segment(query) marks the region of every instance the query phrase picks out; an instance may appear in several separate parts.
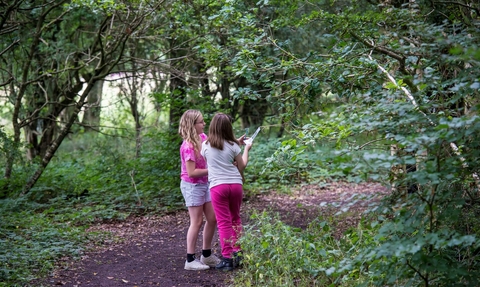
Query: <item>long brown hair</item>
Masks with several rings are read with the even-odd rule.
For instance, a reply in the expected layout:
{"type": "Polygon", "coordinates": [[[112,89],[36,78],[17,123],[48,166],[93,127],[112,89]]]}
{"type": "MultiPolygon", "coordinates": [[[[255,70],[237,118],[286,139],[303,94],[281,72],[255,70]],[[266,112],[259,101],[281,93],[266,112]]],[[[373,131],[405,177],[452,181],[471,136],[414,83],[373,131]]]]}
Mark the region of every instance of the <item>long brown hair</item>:
{"type": "Polygon", "coordinates": [[[228,115],[221,113],[217,113],[211,121],[209,129],[208,137],[208,141],[211,146],[220,150],[223,150],[224,141],[226,141],[232,145],[235,143],[239,145],[241,144],[237,140],[234,135],[232,126],[231,119],[228,115]]]}
{"type": "Polygon", "coordinates": [[[186,110],[180,120],[178,133],[185,141],[192,144],[197,155],[200,153],[201,145],[201,138],[197,133],[195,129],[195,122],[202,114],[199,110],[186,110]]]}

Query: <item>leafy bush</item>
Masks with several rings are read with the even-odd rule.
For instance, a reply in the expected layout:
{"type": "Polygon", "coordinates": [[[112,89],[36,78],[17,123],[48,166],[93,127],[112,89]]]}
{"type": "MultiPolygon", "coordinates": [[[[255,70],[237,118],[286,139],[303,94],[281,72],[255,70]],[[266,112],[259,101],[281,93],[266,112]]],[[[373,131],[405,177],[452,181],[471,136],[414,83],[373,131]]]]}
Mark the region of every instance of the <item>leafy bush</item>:
{"type": "Polygon", "coordinates": [[[265,212],[260,214],[253,214],[251,219],[255,223],[245,227],[241,243],[244,254],[244,266],[235,278],[235,283],[239,286],[353,286],[368,277],[365,268],[361,265],[351,265],[347,268],[343,265],[345,258],[354,259],[363,248],[370,246],[374,242],[373,237],[377,228],[361,225],[357,228],[353,228],[346,232],[340,239],[334,238],[330,232],[331,228],[329,223],[320,218],[310,223],[308,228],[304,230],[286,225],[279,220],[278,216],[265,212]]]}
{"type": "MultiPolygon", "coordinates": [[[[281,55],[296,63],[287,68],[281,66],[293,80],[280,82],[276,88],[296,92],[297,98],[304,100],[304,90],[294,88],[303,85],[308,86],[315,78],[323,80],[326,87],[338,99],[339,105],[328,113],[318,113],[319,119],[313,119],[296,132],[296,140],[289,140],[277,150],[276,155],[293,158],[307,146],[325,142],[335,142],[336,150],[324,155],[329,171],[341,172],[355,180],[370,180],[382,182],[391,188],[392,195],[378,216],[379,228],[374,245],[362,248],[355,260],[345,259],[345,266],[366,266],[366,276],[362,281],[365,285],[386,286],[478,286],[478,221],[470,218],[478,209],[480,181],[478,177],[480,142],[476,139],[480,133],[479,102],[479,53],[480,33],[476,22],[478,6],[466,13],[460,5],[442,6],[433,13],[427,0],[403,5],[386,5],[387,9],[370,6],[363,1],[353,1],[351,5],[334,13],[318,9],[297,21],[283,17],[292,27],[306,27],[312,23],[334,27],[328,31],[332,41],[327,56],[313,49],[303,69],[299,69],[296,60],[302,58],[301,52],[290,57],[291,50],[281,55]],[[371,139],[363,144],[355,144],[357,138],[368,135],[371,139]]],[[[283,41],[279,46],[289,44],[283,41]]]]}
{"type": "MultiPolygon", "coordinates": [[[[435,199],[431,196],[430,191],[419,192],[415,195],[410,195],[407,201],[403,200],[395,205],[382,208],[384,214],[378,217],[382,222],[375,238],[376,244],[363,250],[354,261],[357,264],[368,262],[370,278],[367,282],[376,286],[399,286],[431,285],[440,286],[478,286],[477,266],[480,258],[477,251],[480,246],[476,239],[478,235],[458,228],[458,222],[465,219],[464,206],[464,201],[461,190],[451,190],[452,186],[437,187],[435,199]],[[385,222],[385,216],[393,218],[385,222]]],[[[378,220],[372,223],[377,224],[378,220]]]]}

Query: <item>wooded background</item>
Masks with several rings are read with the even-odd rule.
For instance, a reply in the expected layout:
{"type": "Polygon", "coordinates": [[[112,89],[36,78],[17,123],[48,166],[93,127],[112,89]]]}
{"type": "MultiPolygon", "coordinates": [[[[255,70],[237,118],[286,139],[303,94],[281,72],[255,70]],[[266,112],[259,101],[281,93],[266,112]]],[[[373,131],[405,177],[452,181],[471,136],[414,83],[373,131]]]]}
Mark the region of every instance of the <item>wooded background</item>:
{"type": "Polygon", "coordinates": [[[390,208],[382,218],[392,218],[378,229],[379,242],[356,260],[371,263],[367,282],[382,286],[403,279],[427,285],[463,286],[478,283],[478,223],[480,128],[478,113],[480,90],[480,2],[471,0],[442,1],[424,0],[281,1],[194,0],[186,1],[85,1],[33,1],[0,1],[0,165],[3,176],[0,182],[0,195],[4,200],[23,198],[45,202],[59,198],[70,199],[88,194],[93,198],[109,190],[129,190],[130,208],[117,193],[111,197],[120,209],[145,208],[146,198],[157,198],[156,204],[168,209],[178,203],[169,191],[178,188],[178,137],[176,132],[181,114],[188,108],[201,109],[207,122],[217,112],[226,112],[234,118],[236,134],[262,126],[263,147],[258,149],[249,179],[253,189],[331,178],[380,182],[391,188],[390,208]],[[379,264],[378,256],[389,259],[379,264]]]}

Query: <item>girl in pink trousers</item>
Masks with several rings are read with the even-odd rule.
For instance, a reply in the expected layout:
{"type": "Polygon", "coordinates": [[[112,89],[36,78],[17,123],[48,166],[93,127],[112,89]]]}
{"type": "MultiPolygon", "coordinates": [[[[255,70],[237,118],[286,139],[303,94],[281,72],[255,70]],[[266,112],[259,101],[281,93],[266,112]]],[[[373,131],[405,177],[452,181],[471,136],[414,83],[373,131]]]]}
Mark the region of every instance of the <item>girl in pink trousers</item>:
{"type": "Polygon", "coordinates": [[[227,271],[233,270],[234,264],[233,257],[240,258],[236,256],[240,254],[241,248],[237,243],[242,230],[242,224],[240,216],[240,208],[243,196],[243,173],[248,161],[248,152],[251,148],[251,144],[245,146],[243,154],[241,153],[240,142],[234,137],[232,125],[229,115],[218,113],[213,118],[210,124],[208,140],[202,143],[201,153],[208,164],[208,177],[213,207],[214,208],[217,221],[223,259],[220,263],[216,265],[216,269],[227,271]],[[236,161],[236,165],[231,164],[236,161]]]}

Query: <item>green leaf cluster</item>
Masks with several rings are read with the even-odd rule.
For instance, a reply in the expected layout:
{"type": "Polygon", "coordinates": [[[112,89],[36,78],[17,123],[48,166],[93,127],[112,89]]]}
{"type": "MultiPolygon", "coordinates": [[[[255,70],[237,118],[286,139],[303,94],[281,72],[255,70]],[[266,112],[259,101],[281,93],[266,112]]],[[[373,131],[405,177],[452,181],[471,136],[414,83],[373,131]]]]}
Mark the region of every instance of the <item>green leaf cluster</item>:
{"type": "Polygon", "coordinates": [[[349,230],[340,239],[333,236],[331,222],[319,218],[310,223],[307,229],[295,228],[284,224],[275,213],[269,212],[253,213],[250,219],[252,223],[245,228],[245,234],[240,241],[244,252],[244,265],[235,278],[235,283],[239,286],[354,286],[367,277],[364,265],[347,262],[347,258],[354,259],[363,248],[370,246],[375,243],[374,234],[379,229],[363,224],[349,230]]]}

